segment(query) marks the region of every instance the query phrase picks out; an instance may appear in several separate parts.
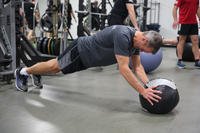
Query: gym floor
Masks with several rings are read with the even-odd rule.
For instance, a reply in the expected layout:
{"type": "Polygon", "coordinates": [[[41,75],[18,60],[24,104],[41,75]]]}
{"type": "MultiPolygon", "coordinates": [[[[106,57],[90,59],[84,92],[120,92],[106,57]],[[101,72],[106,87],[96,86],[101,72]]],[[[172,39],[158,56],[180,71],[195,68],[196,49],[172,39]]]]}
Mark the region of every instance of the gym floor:
{"type": "MultiPolygon", "coordinates": [[[[181,70],[176,67],[176,57],[174,48],[163,48],[163,53],[164,55],[162,63],[158,69],[148,75],[150,79],[159,77],[171,79],[176,83],[180,96],[180,101],[176,108],[171,113],[164,115],[153,115],[142,110],[139,102],[138,93],[133,89],[129,85],[119,73],[116,69],[116,65],[106,67],[101,71],[91,69],[67,75],[60,74],[52,76],[45,76],[43,81],[45,85],[41,91],[31,86],[28,93],[19,92],[15,90],[14,83],[10,85],[6,85],[0,81],[0,127],[1,133],[147,133],[199,133],[200,129],[200,116],[199,112],[200,108],[199,104],[200,100],[199,96],[200,92],[199,84],[200,70],[181,70]]],[[[187,65],[193,65],[193,63],[188,63],[187,65]]]]}

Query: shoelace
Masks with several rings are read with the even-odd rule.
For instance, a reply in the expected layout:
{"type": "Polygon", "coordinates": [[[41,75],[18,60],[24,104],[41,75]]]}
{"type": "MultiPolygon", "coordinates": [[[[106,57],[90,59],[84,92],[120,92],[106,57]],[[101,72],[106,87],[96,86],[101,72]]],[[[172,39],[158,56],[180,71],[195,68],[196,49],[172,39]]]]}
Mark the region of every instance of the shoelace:
{"type": "Polygon", "coordinates": [[[35,75],[36,78],[39,83],[41,79],[41,76],[39,75],[35,75]]]}

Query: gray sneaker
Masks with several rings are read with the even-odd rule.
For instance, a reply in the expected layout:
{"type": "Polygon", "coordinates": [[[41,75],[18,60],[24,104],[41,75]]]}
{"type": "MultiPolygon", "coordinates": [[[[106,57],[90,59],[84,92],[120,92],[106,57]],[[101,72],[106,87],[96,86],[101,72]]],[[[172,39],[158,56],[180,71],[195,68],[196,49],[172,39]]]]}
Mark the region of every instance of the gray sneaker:
{"type": "Polygon", "coordinates": [[[181,61],[178,61],[177,63],[177,67],[181,69],[184,69],[186,65],[181,61]]]}
{"type": "Polygon", "coordinates": [[[197,62],[196,61],[194,66],[198,68],[200,68],[200,61],[197,62]]]}
{"type": "Polygon", "coordinates": [[[15,70],[15,79],[16,77],[15,82],[16,89],[20,91],[27,92],[28,88],[28,83],[27,85],[28,81],[28,77],[30,76],[22,75],[21,76],[20,72],[22,68],[19,68],[15,70]]]}
{"type": "Polygon", "coordinates": [[[41,89],[43,88],[42,79],[41,75],[31,75],[33,85],[38,88],[41,89]]]}

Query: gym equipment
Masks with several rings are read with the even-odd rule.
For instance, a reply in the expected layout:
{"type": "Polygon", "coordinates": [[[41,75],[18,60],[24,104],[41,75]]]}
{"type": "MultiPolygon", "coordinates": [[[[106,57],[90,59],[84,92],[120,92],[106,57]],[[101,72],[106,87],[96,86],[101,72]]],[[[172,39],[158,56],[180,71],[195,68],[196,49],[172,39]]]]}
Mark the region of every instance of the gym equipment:
{"type": "MultiPolygon", "coordinates": [[[[31,66],[37,63],[37,62],[46,61],[51,59],[56,58],[56,56],[45,54],[43,54],[36,50],[26,37],[21,33],[19,34],[17,34],[17,39],[19,43],[18,44],[19,46],[17,48],[18,54],[18,58],[21,59],[26,66],[31,66]]],[[[46,51],[46,45],[44,49],[44,47],[40,47],[41,49],[46,51]]],[[[44,39],[47,40],[48,43],[48,38],[46,38],[44,39]]]]}
{"type": "Polygon", "coordinates": [[[174,109],[178,103],[179,101],[179,94],[177,89],[175,83],[167,79],[162,78],[156,79],[150,81],[145,85],[148,87],[158,86],[155,88],[163,93],[158,95],[162,98],[161,99],[158,103],[156,102],[153,103],[153,107],[142,95],[139,95],[139,99],[142,107],[146,110],[151,113],[158,114],[164,114],[168,113],[174,109]]]}
{"type": "MultiPolygon", "coordinates": [[[[61,53],[67,48],[68,44],[67,40],[68,42],[68,35],[70,35],[72,39],[71,33],[69,31],[68,26],[67,28],[68,24],[68,18],[67,20],[68,12],[68,2],[69,2],[68,0],[64,0],[63,4],[62,17],[62,38],[60,42],[60,48],[59,46],[60,50],[59,53],[61,53]]],[[[58,42],[57,40],[56,42],[58,42]]]]}
{"type": "Polygon", "coordinates": [[[150,23],[152,24],[147,24],[146,26],[148,30],[153,30],[159,32],[160,30],[161,25],[158,24],[160,23],[150,23]]]}
{"type": "Polygon", "coordinates": [[[91,34],[90,33],[92,29],[93,25],[92,27],[92,16],[94,19],[94,16],[98,16],[99,18],[98,23],[99,21],[99,25],[97,29],[101,28],[100,29],[100,30],[104,29],[106,26],[106,24],[105,23],[108,15],[107,14],[106,5],[108,4],[112,7],[110,0],[102,0],[98,7],[100,11],[98,12],[92,12],[91,1],[92,0],[87,0],[86,6],[84,4],[84,0],[79,0],[79,6],[78,11],[75,12],[78,13],[78,22],[77,33],[78,37],[82,36],[86,36],[91,34]],[[86,7],[86,9],[84,8],[86,7]]]}
{"type": "Polygon", "coordinates": [[[160,31],[160,27],[161,25],[159,24],[160,18],[160,2],[152,1],[153,0],[149,1],[149,6],[151,10],[149,11],[149,15],[148,20],[149,18],[149,24],[146,25],[147,29],[149,30],[153,30],[158,32],[160,31]]]}
{"type": "Polygon", "coordinates": [[[182,58],[183,61],[194,61],[194,56],[192,50],[192,43],[190,42],[186,42],[185,46],[184,47],[182,58]]]}
{"type": "Polygon", "coordinates": [[[38,42],[37,45],[37,50],[43,54],[53,55],[58,56],[60,52],[60,44],[62,39],[60,38],[55,38],[57,39],[52,38],[48,38],[44,37],[45,38],[41,38],[38,42]]]}
{"type": "Polygon", "coordinates": [[[47,8],[44,14],[42,15],[40,23],[41,27],[43,30],[43,31],[51,33],[49,34],[51,35],[47,37],[49,38],[41,38],[38,43],[37,46],[37,50],[44,54],[57,55],[58,55],[64,51],[68,45],[68,34],[73,40],[73,38],[68,28],[67,27],[68,21],[67,23],[68,9],[68,0],[64,0],[61,4],[61,1],[59,0],[47,0],[47,8]],[[54,45],[57,44],[60,43],[59,45],[54,45]],[[61,31],[58,30],[61,29],[61,31]],[[61,51],[56,51],[59,50],[61,51]]]}
{"type": "Polygon", "coordinates": [[[0,0],[0,78],[1,78],[8,83],[10,83],[10,82],[13,77],[13,73],[16,67],[16,61],[15,63],[16,57],[16,51],[15,47],[16,43],[15,32],[15,10],[14,5],[13,7],[15,1],[6,0],[2,0],[1,2],[0,0]]]}
{"type": "Polygon", "coordinates": [[[146,73],[152,72],[153,71],[157,68],[158,68],[162,61],[163,53],[162,54],[162,49],[159,49],[157,53],[155,54],[148,53],[142,52],[140,52],[140,55],[141,63],[143,66],[146,73]]]}
{"type": "Polygon", "coordinates": [[[143,6],[143,12],[142,16],[143,16],[142,20],[142,24],[140,28],[142,31],[146,31],[147,17],[147,11],[151,10],[150,9],[148,6],[148,0],[144,0],[143,3],[144,1],[143,6]]]}
{"type": "Polygon", "coordinates": [[[9,64],[10,66],[10,64],[12,61],[12,55],[11,57],[10,52],[9,54],[6,48],[5,48],[3,43],[0,41],[0,66],[2,66],[7,67],[9,64]]]}
{"type": "Polygon", "coordinates": [[[5,5],[9,3],[11,1],[9,0],[2,0],[2,3],[5,5]]]}
{"type": "Polygon", "coordinates": [[[57,37],[58,29],[60,28],[61,24],[61,15],[58,14],[62,12],[60,9],[61,5],[61,4],[60,0],[47,0],[47,8],[45,12],[42,16],[41,18],[41,22],[40,24],[42,29],[46,32],[50,32],[54,35],[51,35],[57,37]]]}
{"type": "Polygon", "coordinates": [[[101,24],[101,20],[100,18],[109,16],[106,14],[94,12],[82,11],[75,11],[75,13],[82,14],[86,15],[85,16],[85,17],[89,15],[91,15],[91,24],[90,21],[89,17],[84,20],[83,25],[83,29],[86,34],[86,35],[90,36],[91,34],[90,35],[91,30],[94,30],[94,28],[96,32],[97,31],[100,29],[101,24]]]}
{"type": "Polygon", "coordinates": [[[52,48],[54,46],[52,42],[54,42],[54,40],[51,40],[45,39],[40,47],[42,47],[42,49],[40,49],[42,53],[47,54],[51,52],[49,51],[53,51],[54,55],[58,55],[64,51],[68,45],[67,46],[68,34],[69,34],[71,38],[73,38],[72,37],[67,27],[68,21],[67,23],[68,9],[68,0],[64,0],[62,4],[60,0],[48,0],[47,3],[48,3],[47,5],[48,7],[45,12],[41,19],[41,26],[44,31],[48,32],[52,33],[51,34],[50,38],[61,41],[56,41],[56,42],[61,44],[58,45],[54,47],[56,48],[57,50],[57,46],[60,46],[60,48],[58,48],[60,50],[59,53],[52,48]],[[61,32],[58,31],[58,29],[62,26],[61,32]],[[58,33],[61,33],[61,35],[59,36],[58,35],[58,33]],[[61,40],[59,38],[58,37],[62,37],[61,38],[61,40]]]}
{"type": "MultiPolygon", "coordinates": [[[[40,21],[41,27],[45,32],[52,32],[53,30],[53,21],[52,23],[53,20],[52,15],[48,14],[44,13],[46,14],[43,14],[42,18],[41,16],[41,23],[40,21]]],[[[60,28],[61,24],[61,17],[58,16],[57,18],[58,20],[58,30],[60,28]]]]}
{"type": "MultiPolygon", "coordinates": [[[[21,65],[21,61],[23,62],[25,66],[31,66],[37,63],[37,62],[46,61],[51,59],[56,58],[55,56],[42,54],[33,47],[33,46],[23,34],[19,30],[22,25],[21,26],[21,21],[19,18],[20,14],[19,13],[19,9],[22,2],[21,0],[13,0],[11,1],[5,5],[5,1],[0,1],[0,78],[7,81],[9,83],[14,76],[13,74],[15,70],[15,69],[21,65]]],[[[43,50],[43,46],[39,48],[43,50]]],[[[48,49],[47,51],[44,52],[48,52],[48,49]]]]}
{"type": "Polygon", "coordinates": [[[11,80],[13,77],[12,73],[10,69],[11,68],[12,58],[10,54],[8,54],[4,53],[8,50],[4,49],[3,45],[0,41],[0,79],[2,79],[2,81],[6,81],[9,85],[11,82],[11,80]]]}

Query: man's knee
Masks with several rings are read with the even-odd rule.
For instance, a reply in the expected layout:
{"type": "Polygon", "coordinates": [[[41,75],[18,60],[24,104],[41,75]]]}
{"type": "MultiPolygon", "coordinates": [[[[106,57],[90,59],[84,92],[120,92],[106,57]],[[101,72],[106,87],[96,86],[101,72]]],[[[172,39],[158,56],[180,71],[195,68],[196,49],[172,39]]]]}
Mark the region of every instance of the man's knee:
{"type": "Polygon", "coordinates": [[[187,38],[187,36],[179,36],[179,40],[178,45],[182,45],[182,47],[185,43],[187,38]]]}
{"type": "Polygon", "coordinates": [[[196,36],[191,36],[191,41],[193,45],[198,45],[199,44],[199,40],[198,36],[194,35],[196,36]]]}

